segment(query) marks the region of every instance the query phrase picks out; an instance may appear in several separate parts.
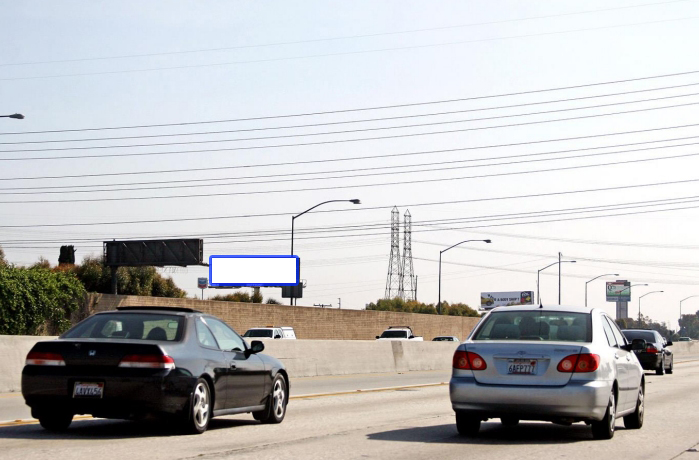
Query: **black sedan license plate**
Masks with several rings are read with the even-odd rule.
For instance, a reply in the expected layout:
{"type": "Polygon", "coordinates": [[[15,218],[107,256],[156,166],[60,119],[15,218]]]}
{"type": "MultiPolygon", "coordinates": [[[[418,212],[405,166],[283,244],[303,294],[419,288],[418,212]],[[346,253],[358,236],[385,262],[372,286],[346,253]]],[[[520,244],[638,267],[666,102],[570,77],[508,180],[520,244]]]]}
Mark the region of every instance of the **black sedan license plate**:
{"type": "Polygon", "coordinates": [[[104,383],[96,382],[76,382],[74,386],[73,397],[76,398],[103,398],[104,383]]]}
{"type": "Polygon", "coordinates": [[[536,374],[537,360],[531,359],[508,359],[508,374],[517,374],[532,375],[536,374]]]}

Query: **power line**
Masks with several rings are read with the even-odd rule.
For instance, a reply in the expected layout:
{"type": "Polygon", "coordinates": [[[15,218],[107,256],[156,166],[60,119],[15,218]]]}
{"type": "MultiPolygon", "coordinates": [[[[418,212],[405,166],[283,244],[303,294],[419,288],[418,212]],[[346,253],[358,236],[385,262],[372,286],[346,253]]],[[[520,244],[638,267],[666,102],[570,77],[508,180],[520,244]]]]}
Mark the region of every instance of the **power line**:
{"type": "MultiPolygon", "coordinates": [[[[81,186],[43,187],[44,188],[59,189],[80,187],[83,189],[77,190],[20,191],[0,191],[0,195],[26,195],[61,194],[152,190],[215,187],[251,185],[314,181],[322,180],[351,179],[389,175],[393,176],[401,174],[419,174],[485,167],[519,164],[547,161],[557,161],[569,159],[576,159],[593,156],[617,154],[621,152],[609,152],[565,157],[561,158],[524,160],[514,162],[496,163],[481,165],[466,165],[403,171],[377,172],[362,174],[329,175],[324,177],[297,178],[283,179],[273,179],[249,182],[235,182],[208,184],[192,184],[165,186],[146,183],[155,187],[133,187],[134,184],[121,184],[129,187],[105,189],[88,187],[99,187],[99,185],[81,186]]],[[[507,175],[512,175],[586,168],[664,160],[686,158],[698,156],[699,152],[667,156],[585,165],[581,165],[540,170],[485,174],[451,179],[466,179],[492,177],[507,175]]],[[[265,191],[249,193],[266,193],[265,191]]],[[[374,184],[366,184],[371,187],[374,184]]]]}
{"type": "MultiPolygon", "coordinates": [[[[161,143],[139,144],[103,145],[84,147],[72,147],[8,150],[0,151],[0,153],[13,153],[63,151],[101,150],[105,149],[155,147],[182,145],[196,145],[216,143],[279,139],[356,133],[394,129],[402,129],[468,122],[474,120],[459,120],[386,127],[378,127],[316,133],[295,134],[229,139],[222,139],[161,143]]],[[[421,133],[410,133],[366,138],[333,140],[298,144],[244,147],[231,150],[241,150],[329,144],[375,140],[413,137],[504,128],[595,118],[628,114],[668,109],[698,105],[699,102],[692,102],[667,106],[655,107],[573,117],[533,121],[490,126],[421,133]]],[[[166,152],[145,152],[147,153],[93,155],[54,157],[38,157],[0,158],[0,161],[50,160],[76,158],[144,156],[171,154],[166,152]]]]}
{"type": "MultiPolygon", "coordinates": [[[[626,190],[640,188],[696,183],[699,179],[683,180],[610,187],[578,190],[518,195],[512,196],[481,198],[472,199],[396,205],[400,207],[416,207],[458,204],[516,199],[538,198],[552,196],[559,196],[573,194],[626,190]]],[[[220,220],[228,219],[268,217],[290,216],[290,212],[276,213],[242,214],[227,216],[200,217],[186,218],[160,219],[121,221],[107,221],[87,223],[72,223],[50,224],[41,223],[26,225],[0,225],[0,228],[27,228],[50,227],[81,226],[95,226],[175,222],[220,220]]],[[[338,210],[314,210],[313,213],[328,213],[351,212],[389,209],[394,207],[394,205],[380,206],[342,209],[338,210]]]]}
{"type": "MultiPolygon", "coordinates": [[[[468,223],[496,220],[528,218],[534,216],[538,217],[547,214],[558,216],[570,214],[578,214],[604,211],[690,203],[699,201],[699,195],[655,200],[650,200],[580,207],[564,208],[524,212],[478,216],[426,220],[414,222],[417,227],[435,227],[443,224],[468,223]]],[[[350,225],[343,225],[305,228],[298,230],[296,234],[311,234],[341,232],[346,232],[360,230],[370,230],[386,228],[391,228],[391,224],[384,221],[374,223],[370,222],[350,225]]],[[[159,239],[170,238],[196,237],[203,238],[220,238],[254,236],[272,236],[289,233],[289,229],[272,229],[268,230],[257,229],[247,231],[189,235],[160,235],[159,239]]],[[[62,242],[69,238],[72,242],[104,241],[104,237],[96,238],[71,238],[67,235],[59,239],[49,240],[4,240],[4,243],[49,243],[62,242]]],[[[441,226],[440,230],[450,230],[441,226]]],[[[525,254],[529,255],[542,255],[540,254],[525,254]]]]}
{"type": "Polygon", "coordinates": [[[236,61],[217,63],[184,65],[135,69],[129,69],[119,70],[35,76],[0,78],[0,81],[14,81],[87,76],[111,75],[133,73],[142,73],[155,71],[176,70],[237,65],[297,60],[339,56],[344,56],[407,50],[436,48],[437,47],[504,40],[550,36],[581,32],[605,30],[637,26],[691,20],[699,17],[683,17],[670,19],[585,28],[562,31],[546,32],[479,39],[455,41],[420,45],[414,45],[363,50],[305,55],[236,61]]]}
{"type": "Polygon", "coordinates": [[[602,12],[622,10],[626,9],[688,2],[692,0],[674,0],[666,2],[658,2],[618,7],[548,15],[527,17],[521,18],[446,26],[398,31],[343,36],[259,44],[189,50],[118,55],[100,57],[37,61],[0,64],[1,67],[78,62],[107,60],[112,59],[121,59],[175,55],[234,50],[286,45],[290,45],[361,38],[366,38],[391,35],[395,35],[461,28],[534,20],[602,12]]]}
{"type": "MultiPolygon", "coordinates": [[[[504,147],[527,145],[531,143],[555,142],[573,139],[577,139],[628,134],[636,132],[626,132],[558,139],[554,139],[528,142],[467,147],[423,151],[336,158],[268,163],[181,169],[123,172],[86,174],[78,174],[55,176],[25,176],[5,178],[0,178],[0,181],[19,180],[32,180],[101,177],[129,175],[160,174],[170,173],[206,171],[216,171],[234,169],[275,167],[280,166],[315,164],[387,158],[428,155],[504,147]]],[[[685,136],[681,137],[638,142],[571,149],[525,154],[462,160],[464,162],[475,162],[479,161],[530,157],[622,147],[692,139],[698,138],[699,136],[685,136]]],[[[292,176],[320,174],[317,172],[307,172],[303,173],[289,173],[275,176],[292,176]]],[[[374,170],[379,168],[357,168],[352,170],[334,171],[329,172],[374,170]]],[[[693,145],[693,143],[656,147],[665,148],[693,145]]],[[[260,176],[243,176],[236,179],[245,179],[263,177],[267,177],[268,175],[260,176]]],[[[634,149],[633,151],[653,150],[657,148],[634,149]]],[[[189,179],[184,182],[195,182],[199,180],[189,179]]],[[[395,168],[411,166],[396,165],[395,168]]],[[[203,180],[226,180],[231,178],[203,180]]],[[[175,180],[170,180],[166,182],[183,182],[175,180]]],[[[675,129],[673,128],[659,128],[661,129],[675,129]]]]}
{"type": "MultiPolygon", "coordinates": [[[[369,187],[379,187],[395,185],[412,185],[418,183],[442,182],[459,180],[480,179],[490,177],[498,177],[550,172],[563,171],[628,164],[692,157],[699,155],[699,153],[685,154],[653,158],[630,160],[593,164],[513,172],[485,174],[474,176],[468,176],[444,178],[412,180],[408,183],[404,181],[384,182],[368,184],[338,185],[308,188],[235,192],[222,192],[203,194],[173,195],[161,196],[131,197],[93,198],[62,200],[38,200],[0,201],[3,204],[55,203],[78,202],[132,201],[139,200],[206,197],[221,196],[235,196],[282,193],[291,193],[309,191],[346,189],[369,187]]],[[[75,192],[55,192],[59,193],[77,193],[75,192]]],[[[375,173],[377,175],[386,173],[375,173]]]]}
{"type": "MultiPolygon", "coordinates": [[[[656,91],[656,89],[641,90],[600,96],[588,96],[577,98],[564,99],[556,101],[545,101],[504,106],[439,112],[365,119],[281,126],[266,127],[182,133],[154,134],[110,137],[90,138],[56,139],[29,141],[0,142],[0,145],[15,145],[84,142],[175,137],[238,133],[288,129],[296,129],[303,128],[384,121],[448,115],[491,110],[524,106],[545,104],[585,99],[604,97],[620,94],[628,94],[637,92],[656,91]]],[[[641,103],[663,100],[697,96],[699,93],[685,94],[593,105],[588,106],[556,109],[534,112],[486,117],[452,121],[437,122],[414,125],[407,125],[407,127],[428,126],[499,119],[556,113],[641,103]]],[[[365,130],[394,129],[404,128],[404,126],[394,127],[369,128],[365,130]]],[[[674,87],[699,85],[699,82],[686,85],[679,85],[674,87]]],[[[349,132],[359,132],[366,129],[358,129],[349,132]]],[[[316,135],[312,134],[301,134],[298,136],[316,135]]]]}

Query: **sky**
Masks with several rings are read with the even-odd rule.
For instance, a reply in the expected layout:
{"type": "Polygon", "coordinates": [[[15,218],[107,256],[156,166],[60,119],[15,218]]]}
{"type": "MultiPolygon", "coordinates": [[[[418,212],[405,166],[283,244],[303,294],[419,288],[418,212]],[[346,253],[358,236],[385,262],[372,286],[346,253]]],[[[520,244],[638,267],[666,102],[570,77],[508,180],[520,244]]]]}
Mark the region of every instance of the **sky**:
{"type": "MultiPolygon", "coordinates": [[[[605,280],[623,279],[642,286],[633,288],[629,314],[637,315],[640,295],[661,290],[642,299],[641,313],[676,328],[680,299],[699,294],[699,234],[699,59],[699,1],[404,1],[121,1],[1,1],[0,115],[23,113],[25,120],[0,118],[0,243],[11,263],[28,266],[43,257],[56,264],[61,244],[74,244],[77,259],[101,254],[103,241],[117,239],[203,238],[205,255],[289,254],[291,217],[323,201],[361,199],[360,206],[345,202],[325,205],[295,220],[295,250],[306,287],[298,305],[330,304],[358,310],[384,296],[389,262],[391,208],[412,216],[412,250],[419,302],[437,303],[440,250],[464,240],[492,239],[492,244],[471,241],[442,254],[441,300],[479,305],[481,291],[536,291],[537,271],[559,259],[577,261],[561,265],[561,304],[583,305],[587,288],[590,305],[614,314],[615,305],[605,301],[605,280]]],[[[207,275],[206,267],[160,269],[190,295],[201,295],[196,278],[207,275]]],[[[542,303],[558,304],[557,265],[539,272],[542,303]]],[[[684,301],[683,313],[699,311],[699,298],[684,301]]],[[[282,301],[279,288],[265,288],[262,295],[282,301]]],[[[223,292],[207,288],[204,298],[223,292]]]]}

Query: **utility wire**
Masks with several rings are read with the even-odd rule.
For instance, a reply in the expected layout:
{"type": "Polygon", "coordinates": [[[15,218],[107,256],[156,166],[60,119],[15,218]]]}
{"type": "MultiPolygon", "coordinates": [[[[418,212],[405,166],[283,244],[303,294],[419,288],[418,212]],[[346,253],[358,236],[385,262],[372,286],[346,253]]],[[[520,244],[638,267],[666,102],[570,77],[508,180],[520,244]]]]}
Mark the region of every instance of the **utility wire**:
{"type": "Polygon", "coordinates": [[[447,46],[515,39],[551,36],[582,32],[616,29],[620,28],[692,20],[699,17],[682,17],[669,19],[612,25],[561,31],[545,32],[478,39],[445,42],[419,45],[413,45],[341,52],[325,53],[272,58],[257,59],[214,63],[157,67],[137,69],[127,69],[119,70],[47,75],[39,76],[12,77],[0,78],[0,81],[11,81],[32,80],[86,76],[111,75],[133,73],[142,73],[155,71],[176,70],[200,68],[220,67],[236,65],[288,61],[339,56],[345,56],[388,52],[405,50],[426,49],[447,46]]]}
{"type": "Polygon", "coordinates": [[[164,52],[143,53],[86,58],[80,58],[9,63],[1,63],[1,67],[63,63],[67,63],[148,57],[201,53],[266,47],[286,45],[291,45],[374,37],[397,35],[463,28],[478,26],[499,24],[523,21],[561,17],[602,12],[613,11],[652,6],[664,5],[676,3],[683,3],[692,0],[673,0],[673,1],[649,3],[618,7],[582,11],[549,15],[535,16],[503,20],[471,23],[437,27],[414,29],[399,31],[352,35],[301,40],[248,45],[239,45],[235,46],[164,52]]]}
{"type": "Polygon", "coordinates": [[[237,182],[209,183],[224,181],[236,181],[263,178],[269,178],[269,174],[239,177],[190,179],[138,182],[101,184],[55,186],[27,187],[0,187],[0,195],[15,194],[68,193],[90,192],[101,191],[106,192],[119,191],[175,189],[197,187],[217,187],[231,185],[246,185],[253,184],[335,179],[345,177],[365,177],[390,174],[407,174],[458,169],[464,169],[543,162],[567,160],[620,154],[697,145],[699,142],[688,143],[664,146],[659,146],[608,152],[595,153],[549,158],[529,158],[534,156],[549,155],[540,153],[474,159],[443,161],[413,164],[339,170],[332,170],[298,173],[274,174],[275,178],[288,177],[296,178],[291,180],[284,180],[276,179],[253,182],[237,182]],[[347,176],[315,177],[306,178],[301,176],[314,176],[341,173],[355,173],[367,171],[382,171],[409,168],[469,163],[492,160],[502,160],[508,158],[506,162],[415,170],[365,174],[358,174],[347,176]],[[192,184],[190,185],[175,185],[135,188],[134,185],[178,184],[192,184]],[[94,187],[118,187],[127,186],[129,188],[115,189],[99,189],[94,187]],[[528,159],[515,161],[510,159],[523,157],[528,159]],[[14,192],[19,190],[27,190],[36,192],[14,192]],[[205,184],[201,182],[210,182],[205,184]],[[49,190],[44,192],[40,190],[49,190]]]}
{"type": "MultiPolygon", "coordinates": [[[[57,179],[135,175],[177,173],[184,172],[188,173],[202,171],[218,171],[223,170],[252,168],[256,169],[268,167],[289,166],[364,160],[427,155],[503,147],[526,145],[530,142],[512,144],[479,146],[411,152],[374,155],[311,160],[288,161],[284,162],[236,165],[238,166],[221,166],[196,168],[142,171],[84,174],[77,174],[54,176],[23,176],[4,178],[0,178],[0,181],[57,179]]],[[[473,162],[504,159],[523,158],[603,149],[669,142],[699,138],[699,136],[685,136],[680,137],[638,142],[571,149],[534,153],[460,160],[466,162],[473,162]]],[[[317,172],[275,174],[276,177],[320,174],[317,172]]],[[[323,173],[374,170],[379,168],[358,168],[347,170],[328,171],[323,173]]],[[[269,173],[261,176],[243,176],[236,179],[246,179],[262,177],[268,177],[269,173]]],[[[678,146],[695,145],[692,143],[665,146],[661,146],[657,148],[670,148],[678,146]]],[[[551,140],[534,141],[535,143],[554,142],[569,139],[553,139],[551,140]]],[[[634,149],[634,151],[652,150],[656,148],[634,149]]],[[[410,167],[410,165],[396,165],[395,168],[410,167]]],[[[628,133],[612,133],[604,136],[619,135],[628,133]]],[[[189,179],[185,182],[195,182],[199,179],[189,179]]],[[[176,180],[169,180],[168,183],[175,182],[183,182],[176,180]]],[[[203,180],[227,180],[231,178],[203,180]]],[[[591,137],[598,137],[601,135],[594,135],[591,137]]],[[[576,139],[586,138],[586,136],[576,139]]]]}
{"type": "MultiPolygon", "coordinates": [[[[281,139],[342,134],[348,134],[396,129],[402,129],[450,124],[467,122],[475,120],[458,120],[385,127],[377,127],[315,133],[294,134],[228,139],[221,139],[160,143],[140,144],[102,145],[95,146],[2,150],[0,154],[9,153],[43,152],[56,151],[72,151],[156,147],[182,145],[195,145],[219,143],[281,139]]],[[[362,141],[413,137],[506,128],[605,117],[699,105],[699,101],[681,104],[588,115],[554,119],[533,121],[481,127],[465,128],[451,130],[422,133],[411,133],[365,138],[334,140],[299,144],[244,147],[235,149],[240,150],[330,144],[362,141]]],[[[52,159],[50,160],[73,158],[111,157],[164,155],[168,152],[148,152],[133,154],[121,154],[91,155],[72,157],[38,157],[0,158],[0,161],[21,161],[43,159],[52,159]]]]}
{"type": "MultiPolygon", "coordinates": [[[[507,200],[514,199],[523,199],[584,193],[590,193],[625,190],[672,185],[689,184],[699,182],[699,178],[683,180],[631,185],[589,189],[530,194],[523,194],[512,196],[481,198],[461,200],[395,205],[399,207],[416,207],[446,205],[507,200]]],[[[93,226],[135,224],[194,221],[203,221],[248,218],[291,216],[291,212],[278,212],[276,213],[242,214],[227,216],[200,217],[186,218],[158,219],[121,221],[112,221],[77,223],[69,223],[51,224],[39,223],[27,225],[0,225],[0,228],[28,228],[51,227],[82,226],[93,226]]],[[[335,210],[314,210],[313,213],[330,213],[366,211],[373,210],[392,209],[394,205],[384,205],[371,207],[351,208],[335,210]]]]}
{"type": "MultiPolygon", "coordinates": [[[[59,203],[78,202],[134,201],[139,200],[185,198],[195,198],[219,196],[237,196],[267,194],[305,192],[305,191],[332,190],[390,186],[391,185],[412,185],[419,183],[443,182],[461,180],[480,179],[492,177],[500,177],[539,173],[564,171],[629,164],[693,157],[699,155],[698,153],[685,154],[661,157],[631,160],[553,168],[512,172],[485,174],[470,176],[412,180],[408,183],[404,181],[385,182],[365,184],[338,185],[307,188],[251,191],[241,192],[221,192],[202,194],[172,195],[161,196],[94,198],[75,199],[65,200],[28,200],[6,201],[0,200],[1,204],[59,203]]],[[[55,193],[79,193],[77,192],[59,192],[55,193]]]]}
{"type": "MultiPolygon", "coordinates": [[[[606,97],[607,95],[601,96],[589,96],[578,98],[564,99],[556,101],[547,101],[496,107],[447,111],[422,114],[406,115],[354,120],[280,126],[193,132],[181,133],[156,134],[91,138],[56,139],[29,141],[0,142],[0,145],[16,145],[84,142],[177,137],[253,132],[261,131],[303,128],[384,121],[448,115],[533,105],[602,97],[606,97]]],[[[692,97],[699,95],[699,93],[684,94],[609,103],[578,107],[555,109],[533,112],[477,118],[410,125],[406,127],[417,127],[500,119],[574,111],[658,101],[663,100],[692,97]]],[[[407,126],[368,128],[367,129],[399,129],[407,126]]],[[[616,94],[627,94],[635,92],[656,91],[651,89],[616,94]]],[[[692,86],[699,85],[699,83],[678,86],[692,86]]],[[[349,132],[360,132],[364,129],[357,129],[349,132]]],[[[316,135],[312,134],[301,134],[298,136],[316,135]]]]}
{"type": "MultiPolygon", "coordinates": [[[[556,216],[613,210],[651,207],[690,203],[699,201],[699,195],[655,200],[651,200],[578,207],[489,215],[426,220],[422,221],[413,221],[413,227],[434,227],[446,224],[469,223],[498,220],[528,218],[532,216],[540,217],[550,214],[556,216]]],[[[296,234],[311,234],[345,232],[361,230],[389,229],[391,224],[385,221],[381,222],[304,228],[297,230],[296,234]]],[[[289,229],[256,229],[251,231],[188,235],[160,235],[158,239],[195,237],[200,238],[222,238],[252,236],[267,236],[286,235],[290,233],[289,229]]],[[[9,243],[52,243],[65,241],[68,237],[72,242],[101,241],[105,238],[74,238],[64,235],[61,239],[41,240],[4,240],[4,244],[9,243]]],[[[441,230],[449,229],[441,226],[441,230]]],[[[529,255],[541,255],[539,254],[525,254],[529,255]]]]}
{"type": "MultiPolygon", "coordinates": [[[[478,165],[465,165],[434,168],[423,168],[415,170],[382,172],[376,172],[361,174],[327,175],[322,177],[275,179],[245,182],[230,182],[226,183],[173,185],[169,186],[156,185],[152,187],[133,187],[137,184],[120,184],[129,186],[124,188],[92,188],[100,185],[80,186],[80,190],[63,190],[76,186],[53,187],[43,187],[45,188],[59,188],[62,190],[19,191],[0,191],[0,195],[25,195],[66,194],[128,191],[157,190],[193,188],[201,189],[207,187],[243,186],[251,185],[306,182],[311,181],[346,179],[355,179],[388,175],[419,174],[495,166],[510,166],[514,164],[524,164],[540,162],[556,161],[622,153],[629,152],[609,152],[548,159],[534,159],[478,165]]],[[[629,160],[537,170],[487,174],[463,177],[457,179],[468,179],[514,175],[595,167],[685,158],[699,156],[699,152],[629,160]]],[[[366,184],[371,187],[374,184],[366,184]]],[[[266,193],[264,191],[254,193],[266,193]]]]}

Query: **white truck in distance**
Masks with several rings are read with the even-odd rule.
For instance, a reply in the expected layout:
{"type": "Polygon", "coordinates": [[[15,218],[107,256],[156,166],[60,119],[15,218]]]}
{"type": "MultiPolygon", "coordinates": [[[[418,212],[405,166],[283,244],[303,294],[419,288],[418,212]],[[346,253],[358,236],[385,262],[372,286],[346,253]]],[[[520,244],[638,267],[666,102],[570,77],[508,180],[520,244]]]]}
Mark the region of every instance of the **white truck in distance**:
{"type": "Polygon", "coordinates": [[[404,340],[423,341],[423,336],[414,336],[412,329],[408,326],[390,326],[388,329],[384,330],[380,336],[376,336],[376,340],[387,340],[391,341],[400,340],[404,340]]]}

